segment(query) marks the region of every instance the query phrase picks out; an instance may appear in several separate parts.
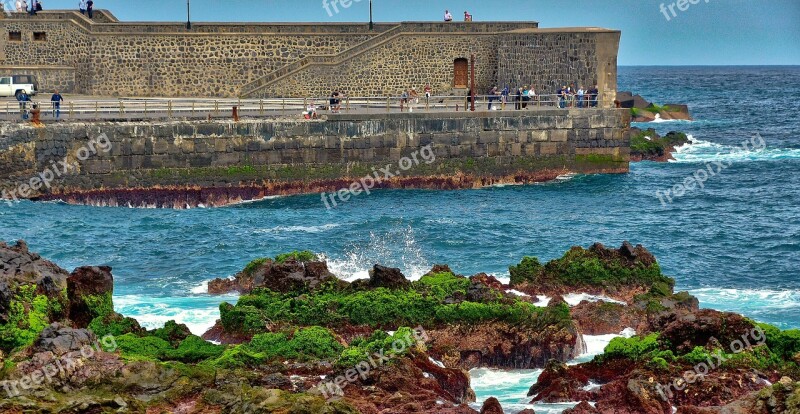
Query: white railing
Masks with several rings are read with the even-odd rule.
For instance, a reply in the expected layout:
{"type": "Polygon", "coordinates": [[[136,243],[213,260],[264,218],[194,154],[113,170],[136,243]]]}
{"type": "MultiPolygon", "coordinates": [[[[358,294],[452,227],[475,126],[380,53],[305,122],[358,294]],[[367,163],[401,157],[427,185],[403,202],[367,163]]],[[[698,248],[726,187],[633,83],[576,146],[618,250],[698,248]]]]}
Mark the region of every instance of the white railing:
{"type": "MultiPolygon", "coordinates": [[[[67,100],[60,105],[60,120],[116,120],[165,119],[230,119],[234,117],[303,117],[310,105],[314,104],[318,116],[334,113],[389,113],[412,112],[450,112],[472,110],[469,96],[432,96],[427,98],[423,95],[416,98],[395,96],[351,97],[339,97],[339,106],[331,104],[331,97],[317,98],[224,99],[184,99],[180,98],[166,99],[147,98],[137,99],[91,99],[67,100]]],[[[504,98],[498,95],[475,95],[475,111],[499,110],[504,111],[549,109],[593,109],[612,106],[611,102],[591,99],[587,94],[582,101],[575,96],[563,98],[556,95],[539,95],[519,100],[517,95],[510,95],[504,98]]],[[[10,98],[4,102],[0,101],[1,118],[7,121],[23,121],[23,114],[29,118],[33,104],[37,104],[40,110],[40,117],[44,122],[55,119],[55,109],[52,102],[44,100],[20,103],[10,98]]]]}

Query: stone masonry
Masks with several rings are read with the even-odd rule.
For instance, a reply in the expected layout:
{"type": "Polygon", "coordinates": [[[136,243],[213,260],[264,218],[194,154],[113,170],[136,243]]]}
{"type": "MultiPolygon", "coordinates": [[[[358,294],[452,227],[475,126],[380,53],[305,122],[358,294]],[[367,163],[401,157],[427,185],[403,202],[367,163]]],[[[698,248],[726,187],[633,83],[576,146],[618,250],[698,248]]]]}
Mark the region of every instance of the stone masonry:
{"type": "MultiPolygon", "coordinates": [[[[575,110],[541,110],[520,112],[475,112],[330,115],[326,120],[301,120],[295,119],[198,122],[194,121],[103,123],[66,123],[37,128],[27,125],[4,125],[0,138],[0,190],[12,190],[64,159],[74,162],[76,154],[94,138],[106,134],[112,149],[107,153],[99,151],[77,165],[77,169],[54,181],[50,188],[31,195],[85,202],[80,193],[93,192],[93,203],[110,203],[108,194],[117,190],[175,188],[178,192],[188,189],[248,189],[249,193],[234,195],[243,198],[255,198],[279,194],[334,191],[381,167],[399,165],[399,161],[429,145],[436,158],[435,163],[415,165],[397,181],[386,183],[390,187],[460,188],[503,183],[542,181],[566,173],[622,173],[628,171],[630,113],[617,109],[575,110]]],[[[227,193],[225,203],[234,197],[227,193]]]]}
{"type": "Polygon", "coordinates": [[[455,61],[475,55],[477,93],[484,93],[493,85],[520,86],[533,83],[539,93],[553,93],[559,83],[599,84],[603,96],[614,96],[616,92],[616,61],[620,32],[598,28],[539,29],[537,22],[378,23],[371,32],[366,24],[230,23],[195,23],[190,31],[180,23],[120,23],[109,11],[100,11],[93,21],[74,11],[44,11],[33,17],[22,13],[0,16],[0,74],[30,73],[39,76],[41,90],[107,96],[220,97],[325,97],[337,89],[351,96],[398,95],[402,89],[413,87],[420,91],[429,82],[437,93],[448,93],[455,85],[455,61]]]}

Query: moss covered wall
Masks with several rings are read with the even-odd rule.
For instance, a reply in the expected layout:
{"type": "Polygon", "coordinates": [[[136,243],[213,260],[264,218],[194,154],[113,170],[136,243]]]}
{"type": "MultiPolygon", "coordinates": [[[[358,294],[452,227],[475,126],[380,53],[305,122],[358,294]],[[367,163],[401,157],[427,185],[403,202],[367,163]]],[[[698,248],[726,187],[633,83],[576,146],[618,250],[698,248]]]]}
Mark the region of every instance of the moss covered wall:
{"type": "MultiPolygon", "coordinates": [[[[435,179],[444,187],[461,187],[511,181],[529,181],[541,173],[595,172],[627,172],[629,156],[628,111],[611,109],[581,110],[558,110],[513,111],[353,115],[331,115],[325,120],[245,120],[238,123],[226,121],[198,121],[52,124],[40,129],[20,124],[6,126],[0,139],[0,188],[12,188],[67,157],[73,162],[78,151],[105,133],[112,148],[107,152],[97,151],[63,176],[53,181],[50,191],[105,190],[167,186],[220,187],[267,186],[276,193],[318,191],[330,187],[339,188],[349,180],[369,174],[375,169],[390,165],[398,171],[399,161],[429,146],[436,159],[431,164],[419,161],[401,175],[406,178],[435,179]],[[471,183],[452,184],[452,178],[468,175],[471,183]]],[[[413,183],[398,183],[397,186],[418,186],[413,183]]]]}

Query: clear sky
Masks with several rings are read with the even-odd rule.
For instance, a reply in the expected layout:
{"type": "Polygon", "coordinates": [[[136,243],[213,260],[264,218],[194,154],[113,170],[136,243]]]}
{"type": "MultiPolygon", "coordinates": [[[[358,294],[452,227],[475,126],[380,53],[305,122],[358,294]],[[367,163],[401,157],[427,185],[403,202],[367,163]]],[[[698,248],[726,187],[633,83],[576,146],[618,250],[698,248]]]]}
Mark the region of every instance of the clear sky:
{"type": "MultiPolygon", "coordinates": [[[[596,26],[622,30],[619,63],[623,65],[800,65],[800,0],[501,0],[374,0],[374,18],[376,22],[417,21],[441,20],[445,9],[450,9],[456,19],[462,19],[465,9],[473,14],[475,20],[532,20],[540,22],[541,27],[596,26]]],[[[323,7],[323,1],[331,3],[335,0],[191,0],[192,21],[335,22],[365,22],[369,20],[369,0],[355,0],[346,8],[341,4],[349,0],[338,0],[338,7],[323,7]]],[[[95,8],[110,9],[120,20],[149,21],[186,21],[186,0],[95,0],[95,8]]],[[[42,0],[46,9],[77,8],[78,0],[42,0]]]]}

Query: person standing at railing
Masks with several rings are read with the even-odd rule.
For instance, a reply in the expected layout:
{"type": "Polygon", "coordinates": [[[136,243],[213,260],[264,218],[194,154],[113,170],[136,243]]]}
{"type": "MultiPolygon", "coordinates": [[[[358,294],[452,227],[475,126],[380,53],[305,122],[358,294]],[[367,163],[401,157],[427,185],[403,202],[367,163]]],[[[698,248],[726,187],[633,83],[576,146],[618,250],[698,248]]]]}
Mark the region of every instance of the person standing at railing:
{"type": "Polygon", "coordinates": [[[51,100],[53,107],[53,115],[56,119],[57,121],[60,117],[60,105],[63,100],[64,100],[61,94],[57,91],[54,91],[56,92],[52,95],[51,100]]]}
{"type": "Polygon", "coordinates": [[[557,94],[558,104],[559,108],[563,109],[566,105],[566,92],[567,86],[563,86],[557,90],[557,94]]]}
{"type": "Polygon", "coordinates": [[[446,10],[444,16],[444,21],[447,22],[451,22],[453,21],[453,17],[449,10],[446,10]]]}
{"type": "Polygon", "coordinates": [[[338,91],[334,91],[331,96],[330,103],[330,109],[332,113],[338,113],[340,112],[341,104],[341,96],[339,92],[338,91]]]}
{"type": "Polygon", "coordinates": [[[410,101],[409,106],[409,112],[413,112],[413,108],[419,103],[419,98],[418,94],[414,88],[412,88],[409,93],[409,97],[410,101]]]}
{"type": "Polygon", "coordinates": [[[85,15],[86,13],[86,0],[80,0],[79,3],[79,10],[81,14],[85,15]]]}
{"type": "Polygon", "coordinates": [[[584,98],[585,92],[583,86],[580,86],[577,92],[577,107],[579,108],[583,108],[584,106],[584,98]]]}
{"type": "Polygon", "coordinates": [[[504,110],[508,100],[509,93],[510,93],[508,85],[506,85],[501,93],[501,109],[503,109],[504,110]]]}
{"type": "Polygon", "coordinates": [[[589,90],[589,94],[590,106],[593,107],[597,107],[598,101],[599,90],[597,85],[595,85],[589,90]]]}
{"type": "Polygon", "coordinates": [[[522,101],[523,101],[522,106],[523,109],[527,109],[528,103],[530,101],[530,97],[529,93],[530,91],[528,85],[525,85],[524,90],[523,88],[522,101]]]}
{"type": "Polygon", "coordinates": [[[523,88],[519,87],[515,96],[515,109],[517,110],[521,110],[522,106],[522,100],[523,88]]]}
{"type": "Polygon", "coordinates": [[[493,104],[494,101],[498,99],[498,89],[495,85],[488,93],[488,110],[492,110],[493,104]]]}

